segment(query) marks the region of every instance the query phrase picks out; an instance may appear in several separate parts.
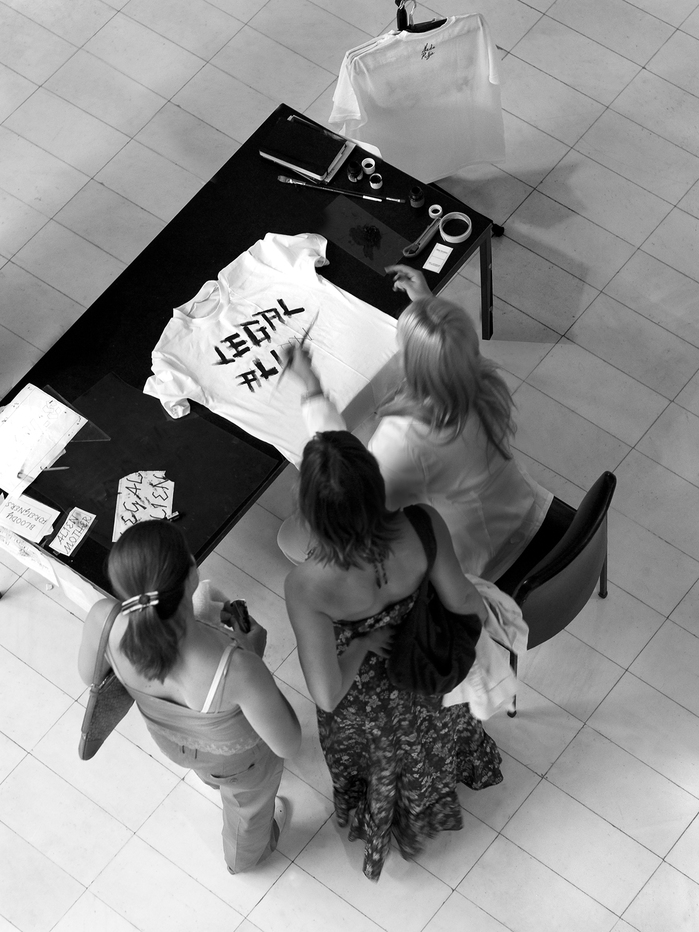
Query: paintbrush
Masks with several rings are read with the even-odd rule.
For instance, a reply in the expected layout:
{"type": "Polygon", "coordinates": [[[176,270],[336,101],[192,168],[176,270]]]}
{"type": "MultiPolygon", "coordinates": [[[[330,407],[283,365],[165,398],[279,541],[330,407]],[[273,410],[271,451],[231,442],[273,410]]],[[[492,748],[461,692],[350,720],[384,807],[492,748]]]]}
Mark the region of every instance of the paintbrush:
{"type": "MultiPolygon", "coordinates": [[[[293,361],[295,352],[297,347],[292,344],[289,349],[288,355],[277,382],[277,386],[293,361]]],[[[302,349],[309,335],[319,316],[319,311],[318,311],[309,325],[304,331],[300,340],[297,345],[299,349],[302,349]]]]}
{"type": "Polygon", "coordinates": [[[366,194],[349,190],[321,185],[317,185],[310,182],[296,179],[283,175],[278,175],[278,180],[284,183],[309,187],[318,190],[350,196],[377,202],[382,202],[386,201],[396,203],[406,203],[406,199],[385,196],[383,197],[366,194]]]}

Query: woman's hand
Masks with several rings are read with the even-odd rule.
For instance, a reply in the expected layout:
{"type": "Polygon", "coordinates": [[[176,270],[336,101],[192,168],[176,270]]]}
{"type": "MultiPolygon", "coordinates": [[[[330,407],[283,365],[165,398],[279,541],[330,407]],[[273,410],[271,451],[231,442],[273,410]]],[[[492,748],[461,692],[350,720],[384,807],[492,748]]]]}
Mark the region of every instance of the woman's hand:
{"type": "Polygon", "coordinates": [[[235,602],[226,601],[221,612],[221,621],[233,634],[236,640],[242,648],[256,653],[259,657],[263,656],[267,640],[267,631],[249,614],[245,614],[243,608],[235,602]]]}
{"type": "Polygon", "coordinates": [[[384,626],[373,630],[362,638],[364,645],[369,652],[373,652],[385,659],[390,655],[395,634],[395,628],[391,626],[384,626]]]}
{"type": "Polygon", "coordinates": [[[386,272],[394,275],[393,291],[398,291],[402,290],[407,294],[411,301],[424,297],[431,297],[432,293],[428,285],[422,272],[409,266],[402,264],[397,264],[386,267],[386,272]]]}
{"type": "Polygon", "coordinates": [[[313,368],[310,355],[307,349],[294,341],[281,349],[281,358],[286,370],[302,382],[307,392],[319,392],[321,388],[320,382],[313,368]]]}

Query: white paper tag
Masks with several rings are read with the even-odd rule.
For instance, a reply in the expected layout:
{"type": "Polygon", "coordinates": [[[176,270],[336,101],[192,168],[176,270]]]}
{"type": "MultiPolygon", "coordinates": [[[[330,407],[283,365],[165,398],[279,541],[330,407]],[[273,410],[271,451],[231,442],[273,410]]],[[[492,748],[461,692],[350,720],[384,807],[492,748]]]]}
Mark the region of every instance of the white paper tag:
{"type": "Polygon", "coordinates": [[[75,506],[70,512],[55,538],[50,542],[49,547],[56,552],[69,556],[75,549],[87,533],[96,516],[75,506]]]}
{"type": "Polygon", "coordinates": [[[171,515],[174,496],[174,482],[167,479],[163,470],[135,472],[121,479],[118,488],[112,541],[117,541],[125,529],[141,521],[152,519],[166,519],[171,515]]]}
{"type": "Polygon", "coordinates": [[[37,543],[44,537],[53,532],[53,523],[59,516],[60,512],[25,495],[21,495],[14,498],[9,496],[0,507],[0,524],[16,532],[26,539],[37,543]]]}
{"type": "Polygon", "coordinates": [[[436,244],[422,267],[428,271],[440,272],[453,250],[453,248],[442,244],[436,244]]]}

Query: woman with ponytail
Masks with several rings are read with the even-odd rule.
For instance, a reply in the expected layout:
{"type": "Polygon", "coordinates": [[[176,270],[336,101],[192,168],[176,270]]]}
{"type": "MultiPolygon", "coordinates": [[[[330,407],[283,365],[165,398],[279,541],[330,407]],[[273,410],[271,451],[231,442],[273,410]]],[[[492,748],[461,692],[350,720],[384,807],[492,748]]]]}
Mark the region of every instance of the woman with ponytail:
{"type": "MultiPolygon", "coordinates": [[[[421,272],[398,264],[386,270],[394,274],[394,289],[405,290],[412,302],[398,319],[397,340],[402,359],[403,380],[396,392],[379,406],[379,424],[368,445],[378,462],[385,482],[388,508],[393,511],[418,502],[433,506],[447,523],[463,571],[496,581],[518,558],[539,529],[554,496],[536,484],[512,455],[510,444],[515,432],[512,395],[492,362],[481,355],[477,333],[467,313],[457,305],[432,295],[421,272]]],[[[289,368],[304,383],[307,392],[302,404],[309,433],[343,428],[344,423],[331,401],[326,397],[306,351],[294,348],[289,368]]],[[[301,562],[312,545],[306,528],[297,518],[291,518],[280,529],[279,545],[292,562],[301,562]]]]}
{"type": "MultiPolygon", "coordinates": [[[[194,771],[206,784],[220,790],[223,812],[223,849],[229,871],[234,874],[251,868],[274,852],[285,818],[284,802],[276,796],[283,769],[282,758],[294,755],[300,746],[301,732],[296,715],[276,685],[262,658],[267,632],[248,615],[244,618],[236,603],[226,602],[221,617],[229,626],[198,620],[194,607],[203,608],[196,594],[199,581],[196,564],[178,527],[166,521],[146,521],[128,528],[114,545],[108,558],[108,576],[122,609],[110,632],[107,655],[112,668],[134,699],[156,744],[169,759],[194,771]]],[[[85,623],[79,658],[79,672],[85,683],[90,683],[103,624],[114,602],[106,598],[92,607],[85,623]]]]}

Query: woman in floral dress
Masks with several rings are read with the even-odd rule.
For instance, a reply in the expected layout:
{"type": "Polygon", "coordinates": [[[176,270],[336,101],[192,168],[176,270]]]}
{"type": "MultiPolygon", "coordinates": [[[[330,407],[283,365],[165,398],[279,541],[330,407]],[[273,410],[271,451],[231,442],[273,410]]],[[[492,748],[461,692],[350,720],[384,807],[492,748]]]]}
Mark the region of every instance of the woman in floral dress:
{"type": "Polygon", "coordinates": [[[444,830],[461,829],[462,817],[456,790],[459,781],[477,790],[502,781],[498,748],[465,704],[442,708],[441,696],[422,696],[393,688],[385,671],[396,627],[413,604],[428,564],[420,529],[425,522],[436,538],[437,554],[430,577],[443,603],[452,611],[486,617],[484,602],[460,569],[446,525],[434,509],[423,505],[392,513],[386,509],[384,483],[375,459],[355,437],[344,430],[320,433],[305,446],[299,485],[299,507],[317,542],[307,561],[293,568],[286,581],[287,607],[296,638],[303,673],[318,710],[320,741],[333,782],[336,813],[341,826],[349,825],[349,838],[365,840],[364,874],[377,881],[393,836],[404,858],[418,855],[425,840],[444,830]]]}

